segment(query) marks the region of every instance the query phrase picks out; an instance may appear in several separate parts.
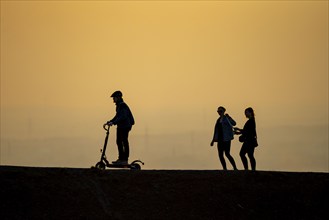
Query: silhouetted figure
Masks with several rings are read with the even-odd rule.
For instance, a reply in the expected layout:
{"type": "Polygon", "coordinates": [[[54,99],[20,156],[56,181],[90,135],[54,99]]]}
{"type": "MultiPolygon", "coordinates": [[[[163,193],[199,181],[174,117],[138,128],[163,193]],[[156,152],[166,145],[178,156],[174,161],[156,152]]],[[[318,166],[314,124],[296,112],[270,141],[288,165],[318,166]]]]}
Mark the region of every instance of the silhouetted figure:
{"type": "Polygon", "coordinates": [[[246,157],[246,153],[248,156],[250,161],[251,167],[251,168],[254,172],[256,169],[256,161],[254,157],[254,148],[258,146],[256,130],[255,116],[254,111],[253,109],[249,107],[245,111],[245,115],[248,119],[243,128],[244,129],[236,128],[235,127],[236,133],[237,134],[241,134],[240,138],[239,136],[239,141],[244,143],[243,144],[240,151],[240,156],[245,170],[248,170],[248,161],[246,157]]]}
{"type": "Polygon", "coordinates": [[[213,146],[214,142],[217,142],[218,153],[220,161],[224,170],[227,170],[225,158],[224,160],[224,153],[229,160],[235,170],[237,170],[237,168],[234,160],[232,156],[230,155],[231,141],[234,137],[233,136],[233,128],[236,124],[236,122],[227,114],[225,114],[226,109],[223,106],[219,107],[217,111],[220,117],[218,119],[215,126],[214,131],[214,135],[210,145],[213,146]]]}
{"type": "Polygon", "coordinates": [[[112,162],[112,163],[117,164],[124,165],[128,164],[129,152],[129,147],[128,136],[131,129],[134,124],[135,123],[134,118],[127,104],[123,101],[122,96],[123,96],[121,91],[115,91],[111,96],[113,99],[113,101],[116,105],[116,113],[115,117],[111,120],[106,123],[111,126],[113,125],[117,125],[117,137],[116,141],[118,149],[119,156],[117,160],[112,162]]]}

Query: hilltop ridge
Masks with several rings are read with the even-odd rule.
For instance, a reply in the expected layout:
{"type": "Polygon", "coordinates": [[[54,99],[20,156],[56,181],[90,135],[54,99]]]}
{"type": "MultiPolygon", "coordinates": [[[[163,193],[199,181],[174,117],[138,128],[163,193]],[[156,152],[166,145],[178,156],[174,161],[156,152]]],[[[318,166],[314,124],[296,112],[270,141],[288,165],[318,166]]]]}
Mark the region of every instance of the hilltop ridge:
{"type": "Polygon", "coordinates": [[[64,168],[47,168],[0,166],[0,194],[1,202],[0,219],[327,219],[329,203],[329,173],[306,173],[258,171],[254,172],[236,171],[198,170],[143,170],[139,171],[123,170],[107,170],[103,171],[88,169],[64,168]]]}

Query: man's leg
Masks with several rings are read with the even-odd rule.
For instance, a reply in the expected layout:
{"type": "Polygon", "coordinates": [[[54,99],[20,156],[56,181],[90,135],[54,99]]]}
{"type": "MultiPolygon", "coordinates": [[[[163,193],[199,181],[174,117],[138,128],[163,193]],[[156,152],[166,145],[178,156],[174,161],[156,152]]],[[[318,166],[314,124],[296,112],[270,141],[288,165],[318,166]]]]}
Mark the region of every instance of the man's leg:
{"type": "Polygon", "coordinates": [[[122,160],[128,161],[130,151],[129,147],[129,143],[128,138],[130,129],[128,128],[124,128],[122,132],[122,137],[123,151],[122,160]]]}
{"type": "Polygon", "coordinates": [[[119,154],[118,158],[119,160],[123,160],[124,156],[124,150],[123,141],[124,137],[123,133],[124,133],[122,128],[117,128],[117,137],[116,141],[118,149],[118,154],[119,154]]]}

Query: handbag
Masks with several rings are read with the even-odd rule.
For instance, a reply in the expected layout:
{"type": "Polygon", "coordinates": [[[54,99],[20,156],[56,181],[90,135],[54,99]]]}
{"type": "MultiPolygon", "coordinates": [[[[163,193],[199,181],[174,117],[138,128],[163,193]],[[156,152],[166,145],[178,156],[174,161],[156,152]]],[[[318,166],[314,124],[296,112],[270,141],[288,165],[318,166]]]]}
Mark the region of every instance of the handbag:
{"type": "Polygon", "coordinates": [[[245,136],[241,135],[239,137],[239,142],[243,143],[243,141],[244,143],[246,139],[245,136]]]}
{"type": "MultiPolygon", "coordinates": [[[[253,139],[248,141],[248,145],[252,146],[253,147],[257,147],[258,145],[257,137],[253,138],[253,139]]],[[[246,140],[245,136],[241,135],[239,137],[239,142],[244,143],[246,140]]]]}

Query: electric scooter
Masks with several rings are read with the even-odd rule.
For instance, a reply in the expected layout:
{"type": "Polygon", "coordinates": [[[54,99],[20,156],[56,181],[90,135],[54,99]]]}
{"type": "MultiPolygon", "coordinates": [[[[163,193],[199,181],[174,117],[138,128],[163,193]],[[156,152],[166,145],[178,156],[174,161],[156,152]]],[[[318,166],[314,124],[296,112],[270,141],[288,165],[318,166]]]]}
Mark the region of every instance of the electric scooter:
{"type": "Polygon", "coordinates": [[[105,131],[106,129],[106,135],[104,145],[102,150],[101,148],[101,157],[99,162],[97,163],[96,163],[95,167],[91,167],[101,170],[104,170],[106,167],[111,168],[127,168],[133,170],[139,170],[141,169],[141,165],[139,164],[145,165],[143,164],[145,163],[140,160],[136,160],[129,164],[117,164],[109,163],[109,161],[107,159],[105,154],[108,140],[110,127],[108,124],[104,124],[103,127],[105,131]]]}

